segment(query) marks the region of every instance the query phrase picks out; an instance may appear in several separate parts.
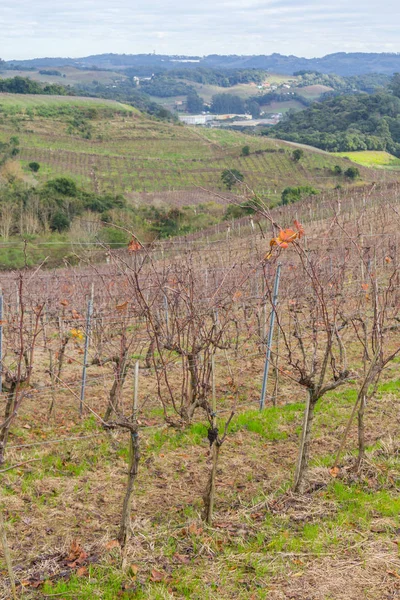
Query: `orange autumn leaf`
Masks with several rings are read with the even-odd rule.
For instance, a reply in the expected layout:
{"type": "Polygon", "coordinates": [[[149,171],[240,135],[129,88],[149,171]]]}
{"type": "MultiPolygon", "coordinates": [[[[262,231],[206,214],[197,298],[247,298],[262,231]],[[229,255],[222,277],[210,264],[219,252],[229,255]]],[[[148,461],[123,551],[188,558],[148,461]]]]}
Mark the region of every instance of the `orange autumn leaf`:
{"type": "Polygon", "coordinates": [[[399,579],[400,579],[400,574],[395,571],[387,571],[387,574],[399,579]]]}
{"type": "Polygon", "coordinates": [[[67,566],[70,568],[75,568],[82,565],[88,557],[88,554],[84,550],[82,546],[74,539],[71,543],[68,556],[67,557],[67,566]]]}
{"type": "Polygon", "coordinates": [[[126,310],[128,306],[129,302],[127,301],[124,302],[120,304],[116,305],[116,309],[121,312],[126,310]]]}
{"type": "Polygon", "coordinates": [[[133,237],[128,246],[128,251],[132,253],[139,251],[142,247],[142,245],[134,238],[133,237]]]}
{"type": "Polygon", "coordinates": [[[270,239],[270,250],[265,257],[266,260],[269,260],[272,254],[272,250],[275,245],[283,249],[288,248],[289,244],[294,242],[296,239],[300,239],[304,234],[304,229],[301,224],[297,221],[295,221],[294,224],[297,231],[289,228],[285,229],[281,229],[277,237],[270,239]]]}
{"type": "Polygon", "coordinates": [[[387,264],[391,263],[392,259],[388,256],[386,256],[385,259],[385,261],[387,264]]]}
{"type": "Polygon", "coordinates": [[[33,577],[29,579],[21,581],[21,586],[24,587],[30,587],[36,589],[42,586],[45,582],[45,581],[39,578],[37,579],[33,577]]]}
{"type": "Polygon", "coordinates": [[[363,285],[361,286],[364,291],[367,291],[369,288],[369,284],[367,283],[363,283],[365,284],[361,284],[363,285]]]}
{"type": "Polygon", "coordinates": [[[158,571],[155,569],[154,568],[151,572],[151,575],[150,580],[153,582],[162,582],[164,581],[166,576],[165,573],[158,571]]]}
{"type": "Polygon", "coordinates": [[[287,247],[288,244],[292,242],[298,237],[298,233],[291,229],[284,229],[286,230],[281,230],[276,240],[277,245],[281,245],[283,247],[287,247]]]}
{"type": "Polygon", "coordinates": [[[72,318],[76,320],[83,319],[83,316],[78,312],[74,309],[73,310],[72,308],[71,313],[72,318]]]}
{"type": "Polygon", "coordinates": [[[329,470],[330,475],[334,478],[337,478],[340,472],[340,469],[338,467],[334,467],[329,470]]]}
{"type": "Polygon", "coordinates": [[[203,529],[198,527],[195,523],[193,523],[188,527],[188,531],[190,534],[199,535],[202,533],[203,533],[203,529]]]}
{"type": "Polygon", "coordinates": [[[139,569],[138,565],[135,564],[131,564],[128,570],[128,572],[132,575],[130,576],[136,577],[137,573],[138,573],[139,569]]]}
{"type": "Polygon", "coordinates": [[[108,542],[107,542],[105,546],[105,547],[107,550],[111,550],[114,548],[120,548],[120,544],[118,540],[112,540],[108,542]]]}
{"type": "Polygon", "coordinates": [[[298,238],[300,239],[305,235],[305,231],[303,227],[299,222],[300,221],[295,220],[294,223],[295,226],[297,230],[298,234],[298,238]]]}

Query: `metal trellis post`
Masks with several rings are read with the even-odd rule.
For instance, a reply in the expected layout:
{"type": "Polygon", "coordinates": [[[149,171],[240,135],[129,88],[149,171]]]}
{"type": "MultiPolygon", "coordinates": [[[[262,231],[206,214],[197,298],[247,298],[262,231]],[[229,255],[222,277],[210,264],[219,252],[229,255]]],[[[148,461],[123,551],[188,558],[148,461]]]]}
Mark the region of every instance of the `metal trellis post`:
{"type": "Polygon", "coordinates": [[[92,283],[91,294],[88,304],[86,324],[86,332],[84,354],[84,358],[82,374],[82,378],[80,400],[80,415],[82,418],[83,412],[83,406],[85,397],[85,393],[87,370],[88,351],[89,349],[91,328],[91,324],[93,312],[94,289],[94,285],[92,283]]]}
{"type": "Polygon", "coordinates": [[[280,277],[281,271],[281,264],[278,264],[275,279],[273,294],[273,303],[272,310],[270,318],[270,322],[267,345],[266,356],[260,402],[260,411],[264,409],[268,378],[270,362],[271,350],[273,338],[274,329],[276,314],[276,308],[279,290],[280,277]]]}

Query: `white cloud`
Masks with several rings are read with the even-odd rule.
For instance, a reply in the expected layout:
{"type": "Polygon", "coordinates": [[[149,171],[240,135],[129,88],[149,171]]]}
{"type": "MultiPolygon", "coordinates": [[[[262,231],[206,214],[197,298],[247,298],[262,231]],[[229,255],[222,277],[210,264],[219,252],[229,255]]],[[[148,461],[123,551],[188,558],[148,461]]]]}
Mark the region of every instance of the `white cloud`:
{"type": "Polygon", "coordinates": [[[400,42],[397,25],[400,17],[400,3],[396,0],[383,0],[379,3],[371,3],[364,0],[329,0],[323,3],[318,0],[232,0],[192,2],[185,0],[54,0],[1,0],[0,13],[0,55],[4,58],[30,58],[40,56],[71,56],[75,57],[104,52],[146,53],[154,50],[159,53],[203,54],[218,53],[251,54],[289,53],[305,56],[319,56],[336,51],[400,51],[400,42]]]}

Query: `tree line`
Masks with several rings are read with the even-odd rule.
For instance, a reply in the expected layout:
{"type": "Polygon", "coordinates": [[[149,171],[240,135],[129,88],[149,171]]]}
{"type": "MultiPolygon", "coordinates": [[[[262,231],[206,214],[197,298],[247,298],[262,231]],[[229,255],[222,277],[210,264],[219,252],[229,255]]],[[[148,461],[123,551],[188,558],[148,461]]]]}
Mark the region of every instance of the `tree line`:
{"type": "Polygon", "coordinates": [[[400,96],[400,87],[396,89],[397,77],[392,82],[393,93],[360,94],[348,96],[340,96],[311,104],[306,110],[295,113],[291,112],[286,119],[271,129],[270,136],[311,145],[329,151],[385,150],[400,157],[400,96]]]}
{"type": "Polygon", "coordinates": [[[0,79],[0,92],[3,93],[26,94],[31,94],[36,95],[40,94],[49,95],[61,95],[65,96],[69,95],[74,96],[75,94],[74,90],[70,87],[59,84],[43,84],[21,76],[15,76],[17,77],[6,79],[0,79]]]}

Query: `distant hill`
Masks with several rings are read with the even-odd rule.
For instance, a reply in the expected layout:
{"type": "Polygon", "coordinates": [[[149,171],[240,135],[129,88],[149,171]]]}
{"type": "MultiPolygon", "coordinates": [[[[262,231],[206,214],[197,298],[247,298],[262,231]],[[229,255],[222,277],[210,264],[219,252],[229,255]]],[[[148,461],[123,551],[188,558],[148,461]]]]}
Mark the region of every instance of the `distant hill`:
{"type": "Polygon", "coordinates": [[[390,75],[400,71],[400,53],[349,53],[341,52],[318,58],[309,59],[295,56],[285,56],[280,54],[247,56],[233,55],[224,56],[220,55],[211,55],[203,57],[193,56],[174,56],[151,54],[125,55],[115,54],[108,54],[96,55],[74,59],[62,57],[54,58],[40,58],[29,60],[7,61],[7,68],[17,67],[32,68],[50,68],[65,66],[73,66],[82,68],[115,69],[135,68],[162,69],[168,70],[180,66],[190,67],[233,68],[231,69],[246,68],[264,69],[291,75],[300,70],[311,70],[323,73],[334,73],[344,76],[361,75],[369,73],[381,73],[390,75]]]}

